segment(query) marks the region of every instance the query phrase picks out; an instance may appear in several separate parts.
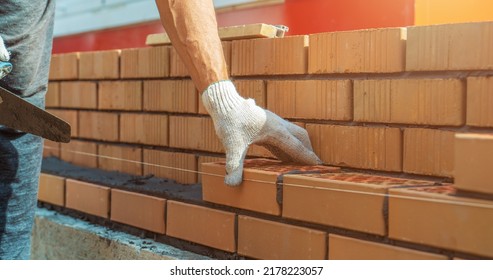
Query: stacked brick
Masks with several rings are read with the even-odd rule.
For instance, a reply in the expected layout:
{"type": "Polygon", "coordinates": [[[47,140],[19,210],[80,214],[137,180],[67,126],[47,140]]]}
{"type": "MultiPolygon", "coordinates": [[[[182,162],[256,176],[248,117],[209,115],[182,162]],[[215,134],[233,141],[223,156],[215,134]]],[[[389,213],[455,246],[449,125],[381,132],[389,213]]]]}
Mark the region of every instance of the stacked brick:
{"type": "MultiPolygon", "coordinates": [[[[70,144],[45,143],[45,156],[54,156],[77,165],[144,176],[149,174],[172,179],[184,184],[202,183],[204,205],[197,205],[99,186],[89,186],[68,178],[55,179],[44,174],[40,191],[40,200],[175,238],[185,240],[248,258],[365,259],[410,259],[493,258],[493,199],[493,179],[490,171],[493,164],[493,23],[492,22],[350,31],[271,39],[240,40],[223,43],[230,72],[243,96],[255,99],[258,104],[307,129],[315,151],[327,165],[315,174],[292,174],[260,168],[246,168],[244,185],[233,189],[223,185],[224,166],[209,163],[222,160],[224,151],[214,132],[213,124],[175,51],[169,46],[111,51],[53,55],[46,105],[49,111],[71,123],[73,140],[70,144]],[[96,195],[101,204],[89,210],[80,208],[76,202],[85,196],[96,195]],[[82,192],[81,196],[71,196],[69,192],[82,192]],[[377,172],[386,176],[365,174],[377,172]]],[[[253,146],[248,153],[252,157],[272,157],[263,148],[253,146]]]]}

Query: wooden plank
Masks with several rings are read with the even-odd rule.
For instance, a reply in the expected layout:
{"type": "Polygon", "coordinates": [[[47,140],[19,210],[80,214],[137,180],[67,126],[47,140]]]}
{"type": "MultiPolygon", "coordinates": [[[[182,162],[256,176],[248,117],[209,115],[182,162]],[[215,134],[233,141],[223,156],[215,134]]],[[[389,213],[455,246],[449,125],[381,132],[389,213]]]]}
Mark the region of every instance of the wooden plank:
{"type": "MultiPolygon", "coordinates": [[[[245,39],[258,38],[271,38],[284,37],[285,29],[280,28],[273,25],[260,23],[258,24],[254,24],[234,26],[219,28],[218,32],[220,37],[222,41],[233,40],[245,39]]],[[[146,41],[146,45],[150,46],[165,45],[171,44],[171,41],[166,33],[161,33],[157,34],[152,34],[148,35],[146,41]]]]}

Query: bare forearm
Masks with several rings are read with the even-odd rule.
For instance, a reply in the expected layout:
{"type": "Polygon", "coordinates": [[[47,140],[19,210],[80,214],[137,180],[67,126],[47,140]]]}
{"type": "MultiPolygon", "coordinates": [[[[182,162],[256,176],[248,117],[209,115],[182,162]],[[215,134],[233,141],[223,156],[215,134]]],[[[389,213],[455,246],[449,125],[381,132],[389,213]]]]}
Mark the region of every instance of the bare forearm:
{"type": "Polygon", "coordinates": [[[228,79],[227,68],[224,58],[222,46],[217,33],[217,24],[213,4],[211,0],[156,0],[163,25],[170,38],[172,43],[186,66],[200,94],[204,90],[211,84],[215,82],[228,79]]]}

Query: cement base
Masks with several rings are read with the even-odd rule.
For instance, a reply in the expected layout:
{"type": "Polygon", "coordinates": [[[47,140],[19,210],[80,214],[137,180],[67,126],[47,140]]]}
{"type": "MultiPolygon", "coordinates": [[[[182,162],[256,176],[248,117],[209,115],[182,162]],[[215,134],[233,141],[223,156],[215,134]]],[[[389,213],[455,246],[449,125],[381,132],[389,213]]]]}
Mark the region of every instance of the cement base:
{"type": "Polygon", "coordinates": [[[152,240],[140,238],[126,233],[119,232],[83,221],[52,211],[46,209],[38,208],[36,214],[34,230],[33,229],[31,256],[32,259],[54,260],[67,260],[71,259],[82,260],[119,260],[123,259],[130,260],[183,260],[190,259],[197,260],[208,259],[207,257],[181,250],[171,246],[156,242],[152,240]]]}

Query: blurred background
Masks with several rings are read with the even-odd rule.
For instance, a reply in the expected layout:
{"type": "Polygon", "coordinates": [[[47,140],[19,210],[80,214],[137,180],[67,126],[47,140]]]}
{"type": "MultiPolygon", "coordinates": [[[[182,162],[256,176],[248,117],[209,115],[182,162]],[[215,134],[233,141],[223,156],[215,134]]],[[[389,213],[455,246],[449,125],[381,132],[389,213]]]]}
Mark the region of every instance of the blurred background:
{"type": "MultiPolygon", "coordinates": [[[[219,26],[228,26],[253,23],[281,24],[290,27],[289,35],[308,34],[324,32],[386,27],[401,27],[405,26],[493,20],[493,1],[489,0],[325,0],[214,0],[219,26]]],[[[154,0],[93,0],[89,1],[71,0],[57,0],[55,27],[54,53],[128,48],[145,46],[145,39],[148,34],[164,32],[154,0]]]]}

